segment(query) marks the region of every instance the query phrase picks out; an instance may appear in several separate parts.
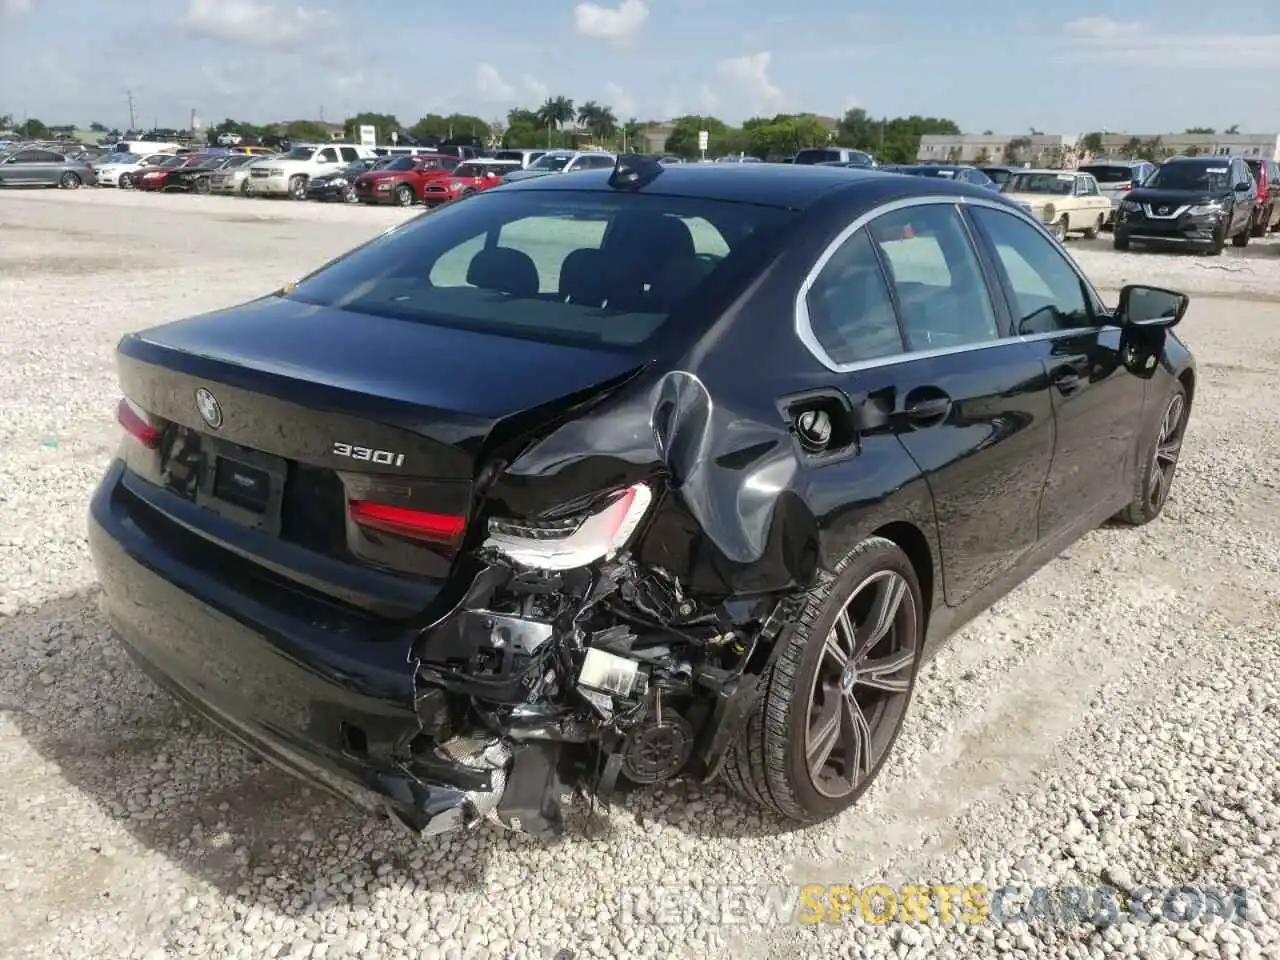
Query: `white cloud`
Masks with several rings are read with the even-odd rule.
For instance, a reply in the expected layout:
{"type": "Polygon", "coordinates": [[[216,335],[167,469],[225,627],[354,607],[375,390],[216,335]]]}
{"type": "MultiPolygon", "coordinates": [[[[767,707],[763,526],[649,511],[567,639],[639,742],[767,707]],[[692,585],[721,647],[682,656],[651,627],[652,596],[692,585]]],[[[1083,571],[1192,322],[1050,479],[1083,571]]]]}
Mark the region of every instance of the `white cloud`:
{"type": "Polygon", "coordinates": [[[579,35],[618,44],[626,44],[637,38],[646,24],[649,16],[649,8],[643,0],[623,0],[615,10],[590,2],[579,3],[574,9],[574,28],[579,35]]]}
{"type": "Polygon", "coordinates": [[[249,47],[264,49],[276,49],[296,47],[321,32],[338,29],[338,18],[328,10],[298,6],[289,7],[256,0],[191,0],[185,20],[185,28],[194,35],[249,47]]]}
{"type": "Polygon", "coordinates": [[[0,20],[19,17],[30,12],[32,8],[32,4],[31,0],[0,0],[0,20]]]}
{"type": "Polygon", "coordinates": [[[546,83],[528,74],[521,76],[521,85],[530,99],[535,102],[535,106],[540,106],[550,95],[550,88],[546,83]]]}
{"type": "Polygon", "coordinates": [[[778,86],[772,81],[769,71],[772,58],[771,51],[763,51],[720,61],[716,69],[719,76],[739,88],[750,109],[764,113],[779,112],[787,100],[778,86]]]}
{"type": "Polygon", "coordinates": [[[618,120],[623,123],[636,114],[636,103],[622,88],[615,83],[610,82],[604,86],[604,103],[611,107],[618,120]]]}
{"type": "Polygon", "coordinates": [[[493,103],[507,102],[513,99],[515,94],[514,87],[505,81],[495,66],[489,63],[478,63],[475,69],[475,93],[483,101],[493,103]]]}
{"type": "Polygon", "coordinates": [[[1065,29],[1071,39],[1065,51],[1058,50],[1058,58],[1068,60],[1124,60],[1131,63],[1165,67],[1262,65],[1273,66],[1280,58],[1280,34],[1242,34],[1168,33],[1140,22],[1112,20],[1106,17],[1084,17],[1065,23],[1065,29]]]}

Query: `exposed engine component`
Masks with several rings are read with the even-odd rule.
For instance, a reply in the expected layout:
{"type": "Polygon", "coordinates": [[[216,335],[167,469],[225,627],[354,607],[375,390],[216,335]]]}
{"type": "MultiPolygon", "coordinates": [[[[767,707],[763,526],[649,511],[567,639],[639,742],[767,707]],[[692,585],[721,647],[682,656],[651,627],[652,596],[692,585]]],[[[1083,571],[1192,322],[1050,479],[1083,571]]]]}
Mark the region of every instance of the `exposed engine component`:
{"type": "Polygon", "coordinates": [[[622,771],[627,778],[636,784],[652,784],[671,779],[681,771],[692,755],[695,743],[694,729],[686,719],[672,709],[658,706],[662,713],[655,712],[630,729],[622,749],[623,764],[622,771]]]}

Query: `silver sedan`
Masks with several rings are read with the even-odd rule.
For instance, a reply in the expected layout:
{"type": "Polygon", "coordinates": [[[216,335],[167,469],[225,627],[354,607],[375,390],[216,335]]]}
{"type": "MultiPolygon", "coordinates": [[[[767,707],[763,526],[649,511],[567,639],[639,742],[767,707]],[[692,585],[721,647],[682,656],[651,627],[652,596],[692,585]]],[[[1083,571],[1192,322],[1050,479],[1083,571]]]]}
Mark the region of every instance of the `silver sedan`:
{"type": "Polygon", "coordinates": [[[50,150],[38,148],[24,148],[0,158],[0,187],[37,186],[77,189],[81,186],[93,186],[97,184],[97,176],[91,165],[84,159],[71,159],[64,155],[50,150]]]}

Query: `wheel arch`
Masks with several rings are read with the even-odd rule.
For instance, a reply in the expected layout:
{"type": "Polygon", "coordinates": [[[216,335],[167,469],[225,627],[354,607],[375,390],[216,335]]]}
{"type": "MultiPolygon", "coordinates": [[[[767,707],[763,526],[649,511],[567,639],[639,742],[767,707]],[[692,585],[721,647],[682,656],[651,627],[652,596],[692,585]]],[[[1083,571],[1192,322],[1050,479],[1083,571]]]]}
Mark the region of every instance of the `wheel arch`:
{"type": "Polygon", "coordinates": [[[905,520],[896,520],[883,525],[872,531],[872,535],[882,537],[896,544],[907,556],[912,565],[919,583],[923,602],[923,614],[927,625],[929,614],[932,610],[936,593],[937,571],[935,557],[929,539],[921,529],[913,523],[905,520]]]}

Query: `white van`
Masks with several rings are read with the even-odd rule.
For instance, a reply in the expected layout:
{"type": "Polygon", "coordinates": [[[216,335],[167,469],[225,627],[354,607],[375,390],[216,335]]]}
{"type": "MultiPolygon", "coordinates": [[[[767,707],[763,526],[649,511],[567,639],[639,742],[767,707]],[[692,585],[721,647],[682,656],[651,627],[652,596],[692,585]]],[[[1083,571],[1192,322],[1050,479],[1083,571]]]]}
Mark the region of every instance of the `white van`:
{"type": "Polygon", "coordinates": [[[120,141],[114,145],[114,153],[131,154],[143,156],[148,156],[152,154],[175,154],[180,150],[180,145],[176,143],[145,141],[120,141]]]}

